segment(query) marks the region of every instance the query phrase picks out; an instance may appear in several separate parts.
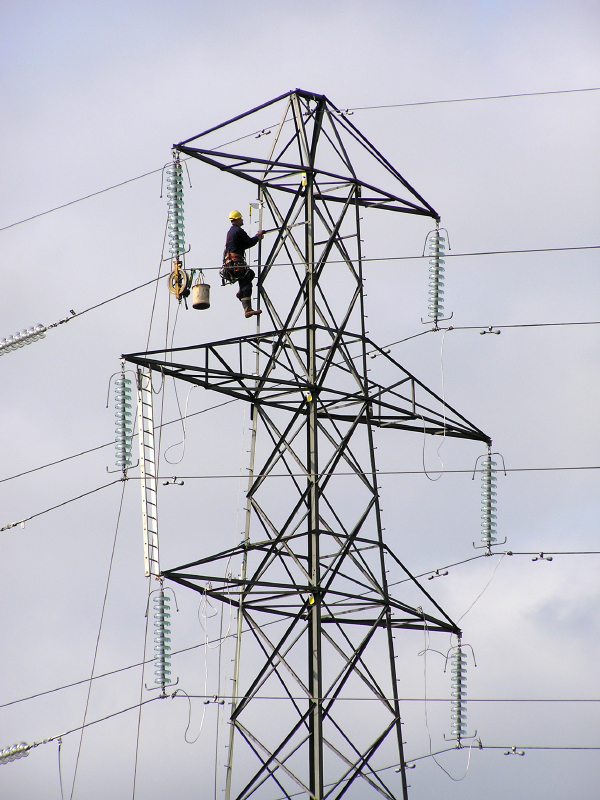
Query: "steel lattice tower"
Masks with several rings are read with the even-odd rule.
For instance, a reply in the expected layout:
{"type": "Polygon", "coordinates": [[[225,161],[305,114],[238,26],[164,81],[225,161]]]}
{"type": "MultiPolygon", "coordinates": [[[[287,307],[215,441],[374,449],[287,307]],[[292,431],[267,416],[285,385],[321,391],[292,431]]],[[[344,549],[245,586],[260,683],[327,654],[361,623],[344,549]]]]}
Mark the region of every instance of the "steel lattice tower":
{"type": "Polygon", "coordinates": [[[408,798],[394,651],[394,632],[399,629],[460,632],[456,625],[403,565],[384,540],[372,433],[376,427],[489,442],[489,437],[454,410],[368,338],[365,325],[360,213],[365,206],[440,219],[435,211],[326,97],[297,89],[175,147],[180,152],[256,184],[263,219],[272,219],[278,230],[273,244],[259,252],[257,285],[264,332],[211,343],[125,356],[130,363],[248,402],[252,411],[253,433],[244,540],[240,546],[161,573],[164,578],[238,607],[238,631],[227,772],[226,799],[287,797],[296,794],[313,799],[348,797],[408,798]],[[283,107],[279,125],[274,127],[269,158],[202,148],[202,137],[272,106],[283,107]],[[265,719],[252,700],[278,692],[286,701],[285,709],[265,719]],[[359,695],[375,699],[358,726],[343,699],[359,695]],[[233,741],[244,740],[254,755],[254,768],[233,761],[233,741]],[[242,628],[260,652],[261,659],[239,660],[242,628]],[[382,751],[389,758],[391,745],[400,775],[378,773],[382,751]],[[393,596],[388,587],[392,574],[402,580],[403,601],[393,596]],[[231,557],[241,559],[240,575],[223,574],[231,557]],[[368,177],[376,172],[387,188],[377,188],[368,177]]]}

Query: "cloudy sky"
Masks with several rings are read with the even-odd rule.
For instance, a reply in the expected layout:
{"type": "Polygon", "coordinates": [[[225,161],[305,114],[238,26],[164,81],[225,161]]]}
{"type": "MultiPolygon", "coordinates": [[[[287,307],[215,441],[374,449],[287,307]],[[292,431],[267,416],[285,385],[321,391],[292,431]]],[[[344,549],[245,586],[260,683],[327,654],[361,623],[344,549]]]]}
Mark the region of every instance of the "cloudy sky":
{"type": "MultiPolygon", "coordinates": [[[[598,321],[599,91],[413,106],[421,102],[600,87],[599,12],[596,2],[255,2],[247,5],[176,2],[27,2],[4,4],[1,13],[2,121],[0,154],[4,191],[0,197],[2,338],[39,322],[47,326],[147,282],[159,274],[167,205],[161,196],[161,168],[178,142],[295,87],[325,94],[339,107],[355,109],[352,120],[442,216],[454,253],[555,249],[545,252],[448,258],[445,307],[457,329],[428,334],[392,347],[393,356],[493,438],[511,472],[498,479],[498,532],[516,555],[479,559],[448,570],[426,586],[464,631],[478,666],[469,663],[468,733],[477,732],[484,746],[526,749],[526,755],[504,757],[502,749],[449,751],[438,759],[453,780],[430,757],[410,772],[411,798],[596,798],[600,777],[597,702],[530,702],[551,700],[599,700],[598,325],[504,328],[499,336],[478,334],[484,327],[598,321]],[[24,223],[13,224],[146,173],[153,174],[24,223]],[[531,552],[572,552],[533,562],[531,552]]],[[[0,533],[4,568],[1,746],[39,742],[81,726],[101,618],[95,675],[141,663],[148,587],[143,571],[138,482],[118,483],[0,533]],[[80,681],[76,686],[24,701],[12,702],[80,681]]],[[[119,355],[162,345],[167,333],[177,347],[252,332],[231,291],[219,286],[213,270],[210,312],[185,311],[169,300],[164,281],[159,284],[154,314],[154,283],[50,330],[45,340],[2,357],[1,527],[37,514],[118,479],[111,446],[7,480],[113,440],[113,408],[105,409],[109,379],[119,369],[119,355]]],[[[165,568],[238,542],[248,444],[248,411],[236,403],[189,419],[185,453],[178,465],[161,460],[161,475],[187,475],[184,486],[160,486],[161,548],[165,568]]],[[[382,478],[382,504],[390,544],[414,573],[425,573],[472,557],[479,536],[479,484],[466,472],[447,473],[437,483],[421,472],[440,468],[436,443],[379,433],[378,466],[383,472],[415,471],[382,478]]],[[[221,798],[226,726],[217,726],[217,706],[181,699],[151,703],[142,710],[135,797],[221,798]]],[[[371,337],[384,345],[422,332],[428,294],[426,261],[374,261],[366,267],[371,337]]],[[[87,728],[82,743],[73,798],[132,798],[138,721],[137,710],[87,728]]],[[[198,163],[189,164],[192,188],[185,187],[190,266],[209,270],[219,263],[229,211],[255,199],[251,188],[198,163]]],[[[60,798],[57,742],[38,746],[27,758],[0,769],[0,795],[23,799],[60,798]]],[[[376,259],[420,255],[428,220],[386,214],[366,225],[364,255],[376,259]]],[[[173,674],[189,694],[215,694],[231,675],[232,643],[210,651],[201,646],[173,658],[173,674]]],[[[422,634],[398,642],[402,697],[449,697],[449,676],[430,652],[425,666],[422,634]]],[[[449,704],[404,703],[406,757],[418,758],[448,746],[449,704]]],[[[198,595],[177,591],[179,613],[173,613],[173,649],[203,645],[205,616],[210,639],[230,626],[220,609],[199,609],[198,595]]],[[[140,667],[93,681],[88,722],[138,704],[142,682],[140,667]]],[[[440,453],[446,470],[471,470],[482,448],[471,442],[446,442],[440,453]]],[[[80,740],[77,732],[64,736],[61,757],[64,797],[70,797],[80,740]]],[[[165,427],[161,446],[172,463],[182,456],[180,426],[165,427]]],[[[189,413],[202,411],[222,401],[199,389],[189,396],[189,413]]],[[[172,384],[164,388],[164,420],[176,419],[178,412],[172,384]]]]}

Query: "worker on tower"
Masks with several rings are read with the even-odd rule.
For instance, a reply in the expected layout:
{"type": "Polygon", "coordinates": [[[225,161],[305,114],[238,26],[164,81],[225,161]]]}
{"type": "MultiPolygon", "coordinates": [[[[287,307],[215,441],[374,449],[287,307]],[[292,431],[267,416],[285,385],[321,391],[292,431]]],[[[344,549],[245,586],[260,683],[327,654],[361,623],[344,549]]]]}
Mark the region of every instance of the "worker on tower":
{"type": "Polygon", "coordinates": [[[229,215],[231,227],[227,234],[225,250],[223,256],[223,267],[220,272],[222,279],[222,285],[231,284],[238,282],[239,290],[236,295],[242,304],[246,318],[261,314],[261,310],[253,310],[251,297],[252,293],[252,282],[255,277],[254,271],[248,267],[245,257],[245,251],[255,245],[263,238],[264,232],[260,229],[254,237],[250,237],[243,229],[243,219],[240,211],[234,210],[229,215]]]}

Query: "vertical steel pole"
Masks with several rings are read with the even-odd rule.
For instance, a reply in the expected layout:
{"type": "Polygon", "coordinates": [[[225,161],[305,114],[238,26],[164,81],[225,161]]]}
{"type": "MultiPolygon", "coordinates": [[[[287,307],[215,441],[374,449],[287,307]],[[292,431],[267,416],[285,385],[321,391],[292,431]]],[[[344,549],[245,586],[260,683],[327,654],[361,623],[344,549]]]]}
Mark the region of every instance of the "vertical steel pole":
{"type": "Polygon", "coordinates": [[[308,482],[308,559],[310,574],[310,583],[313,589],[308,612],[308,659],[310,702],[309,725],[309,754],[310,790],[314,800],[322,800],[324,788],[323,761],[321,609],[319,534],[319,485],[317,413],[318,399],[316,392],[317,374],[316,351],[316,286],[314,240],[314,175],[313,170],[316,145],[318,138],[318,123],[315,121],[315,133],[310,151],[305,136],[303,115],[298,114],[297,123],[305,143],[308,164],[305,200],[305,213],[306,229],[305,238],[307,273],[306,296],[307,354],[307,370],[309,385],[307,392],[307,460],[308,482]]]}
{"type": "MultiPolygon", "coordinates": [[[[246,578],[247,568],[247,547],[243,555],[240,574],[241,585],[239,597],[234,670],[228,752],[226,770],[225,800],[231,800],[231,788],[235,727],[233,720],[239,697],[239,681],[241,646],[241,638],[243,626],[244,582],[246,578]]],[[[254,481],[254,474],[258,416],[256,405],[251,406],[251,440],[248,488],[249,493],[254,481]]],[[[251,500],[247,495],[247,502],[245,510],[245,520],[244,541],[245,545],[249,542],[251,517],[251,500]]],[[[260,354],[258,346],[255,351],[256,356],[255,363],[256,385],[260,371],[260,354]]],[[[258,228],[262,227],[263,197],[262,187],[259,191],[260,206],[258,228]]],[[[259,241],[258,264],[258,278],[260,278],[261,254],[261,245],[259,241]]],[[[257,333],[260,329],[260,316],[256,315],[257,333]]],[[[257,307],[260,307],[260,287],[257,303],[257,307]]]]}

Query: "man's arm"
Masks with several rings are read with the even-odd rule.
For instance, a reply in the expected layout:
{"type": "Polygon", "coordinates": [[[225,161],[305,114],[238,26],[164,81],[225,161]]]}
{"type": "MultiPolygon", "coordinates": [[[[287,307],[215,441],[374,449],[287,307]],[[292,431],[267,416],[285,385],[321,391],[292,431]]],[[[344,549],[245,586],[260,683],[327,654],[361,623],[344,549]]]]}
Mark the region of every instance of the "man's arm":
{"type": "Polygon", "coordinates": [[[263,231],[258,231],[254,237],[249,237],[247,233],[240,227],[236,227],[234,231],[229,235],[228,242],[228,247],[231,252],[240,253],[254,246],[259,240],[263,238],[263,231]]]}

